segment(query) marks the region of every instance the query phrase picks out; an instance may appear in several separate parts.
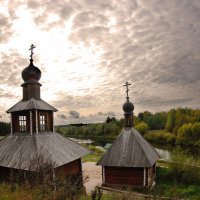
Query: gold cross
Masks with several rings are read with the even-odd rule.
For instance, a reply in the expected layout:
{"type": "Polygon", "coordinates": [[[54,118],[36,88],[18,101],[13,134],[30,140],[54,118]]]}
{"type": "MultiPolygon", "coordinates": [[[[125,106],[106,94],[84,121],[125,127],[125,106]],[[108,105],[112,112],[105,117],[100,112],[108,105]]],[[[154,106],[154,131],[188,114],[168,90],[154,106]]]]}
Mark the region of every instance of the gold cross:
{"type": "Polygon", "coordinates": [[[31,55],[30,56],[32,60],[32,58],[34,53],[33,50],[33,49],[36,47],[32,44],[29,50],[31,50],[31,55]]]}
{"type": "Polygon", "coordinates": [[[131,85],[127,80],[124,85],[122,85],[126,87],[127,99],[129,98],[128,94],[129,90],[128,86],[131,85]]]}

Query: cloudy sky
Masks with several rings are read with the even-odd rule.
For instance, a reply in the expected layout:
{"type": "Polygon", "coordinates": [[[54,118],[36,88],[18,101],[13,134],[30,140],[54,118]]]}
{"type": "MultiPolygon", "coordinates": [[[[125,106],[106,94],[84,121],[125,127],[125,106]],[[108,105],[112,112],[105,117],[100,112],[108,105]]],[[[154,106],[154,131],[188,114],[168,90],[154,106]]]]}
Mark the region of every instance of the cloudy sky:
{"type": "Polygon", "coordinates": [[[36,46],[34,50],[34,64],[42,70],[41,85],[42,99],[48,102],[59,110],[56,114],[56,124],[104,121],[107,115],[119,118],[123,117],[122,105],[125,100],[125,88],[122,86],[126,80],[130,82],[130,100],[135,104],[135,114],[147,110],[154,112],[168,110],[175,107],[186,107],[199,108],[200,98],[200,0],[43,0],[0,0],[0,121],[9,121],[9,116],[4,112],[22,98],[21,77],[21,72],[29,63],[29,48],[32,43],[36,46]]]}

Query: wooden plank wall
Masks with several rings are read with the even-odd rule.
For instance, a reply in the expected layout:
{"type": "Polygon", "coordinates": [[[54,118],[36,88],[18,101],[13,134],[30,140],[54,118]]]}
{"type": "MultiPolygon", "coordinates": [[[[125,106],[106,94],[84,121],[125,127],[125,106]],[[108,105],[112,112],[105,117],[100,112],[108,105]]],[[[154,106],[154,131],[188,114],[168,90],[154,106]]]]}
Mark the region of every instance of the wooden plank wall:
{"type": "Polygon", "coordinates": [[[81,159],[80,158],[78,159],[73,161],[69,163],[59,167],[55,169],[55,173],[56,177],[61,179],[64,178],[65,178],[71,175],[81,175],[82,173],[81,163],[81,159]]]}
{"type": "MultiPolygon", "coordinates": [[[[21,115],[25,115],[27,120],[26,123],[27,127],[27,131],[25,132],[30,132],[30,110],[26,110],[28,111],[24,111],[16,112],[12,113],[13,132],[20,132],[19,123],[19,116],[21,115]]],[[[37,111],[38,115],[38,129],[40,132],[40,113],[45,114],[47,121],[47,127],[46,131],[53,131],[53,112],[51,111],[41,111],[39,110],[37,111]]],[[[36,132],[36,111],[34,110],[32,110],[32,127],[33,133],[36,132]]]]}
{"type": "Polygon", "coordinates": [[[105,184],[119,184],[128,185],[143,186],[143,179],[144,169],[142,168],[131,168],[113,167],[104,167],[105,173],[105,184]]]}

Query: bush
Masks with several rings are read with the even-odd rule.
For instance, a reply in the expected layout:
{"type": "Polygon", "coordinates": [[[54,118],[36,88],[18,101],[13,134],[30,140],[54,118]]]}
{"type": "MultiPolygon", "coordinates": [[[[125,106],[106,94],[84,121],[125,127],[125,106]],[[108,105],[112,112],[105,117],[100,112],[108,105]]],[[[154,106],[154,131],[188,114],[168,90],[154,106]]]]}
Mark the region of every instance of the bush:
{"type": "Polygon", "coordinates": [[[172,152],[171,159],[171,161],[169,165],[169,168],[174,179],[175,180],[182,183],[191,184],[195,183],[199,184],[200,182],[200,161],[196,159],[194,159],[191,155],[187,155],[189,154],[178,148],[172,152]]]}
{"type": "Polygon", "coordinates": [[[177,135],[177,144],[180,144],[194,146],[199,146],[200,136],[200,122],[195,122],[197,123],[190,123],[182,125],[178,130],[177,135]]]}
{"type": "Polygon", "coordinates": [[[151,131],[149,132],[144,135],[145,139],[148,139],[146,140],[151,141],[157,143],[164,144],[168,143],[169,144],[173,144],[174,146],[176,139],[176,138],[174,134],[172,133],[167,132],[163,131],[151,131]]]}
{"type": "Polygon", "coordinates": [[[145,122],[141,122],[135,126],[136,131],[137,130],[143,135],[147,132],[148,128],[148,126],[145,122]]]}

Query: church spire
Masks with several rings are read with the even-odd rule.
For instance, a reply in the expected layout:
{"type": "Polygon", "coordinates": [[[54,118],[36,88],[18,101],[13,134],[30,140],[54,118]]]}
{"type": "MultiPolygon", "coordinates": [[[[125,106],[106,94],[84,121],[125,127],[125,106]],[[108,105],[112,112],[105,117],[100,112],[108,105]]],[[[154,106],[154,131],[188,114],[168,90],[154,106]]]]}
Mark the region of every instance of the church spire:
{"type": "Polygon", "coordinates": [[[133,127],[133,113],[134,107],[133,103],[129,101],[129,96],[128,91],[129,93],[129,88],[127,88],[131,85],[127,80],[123,86],[127,87],[126,88],[127,97],[126,95],[126,101],[123,105],[124,114],[125,120],[125,127],[133,127]]]}

